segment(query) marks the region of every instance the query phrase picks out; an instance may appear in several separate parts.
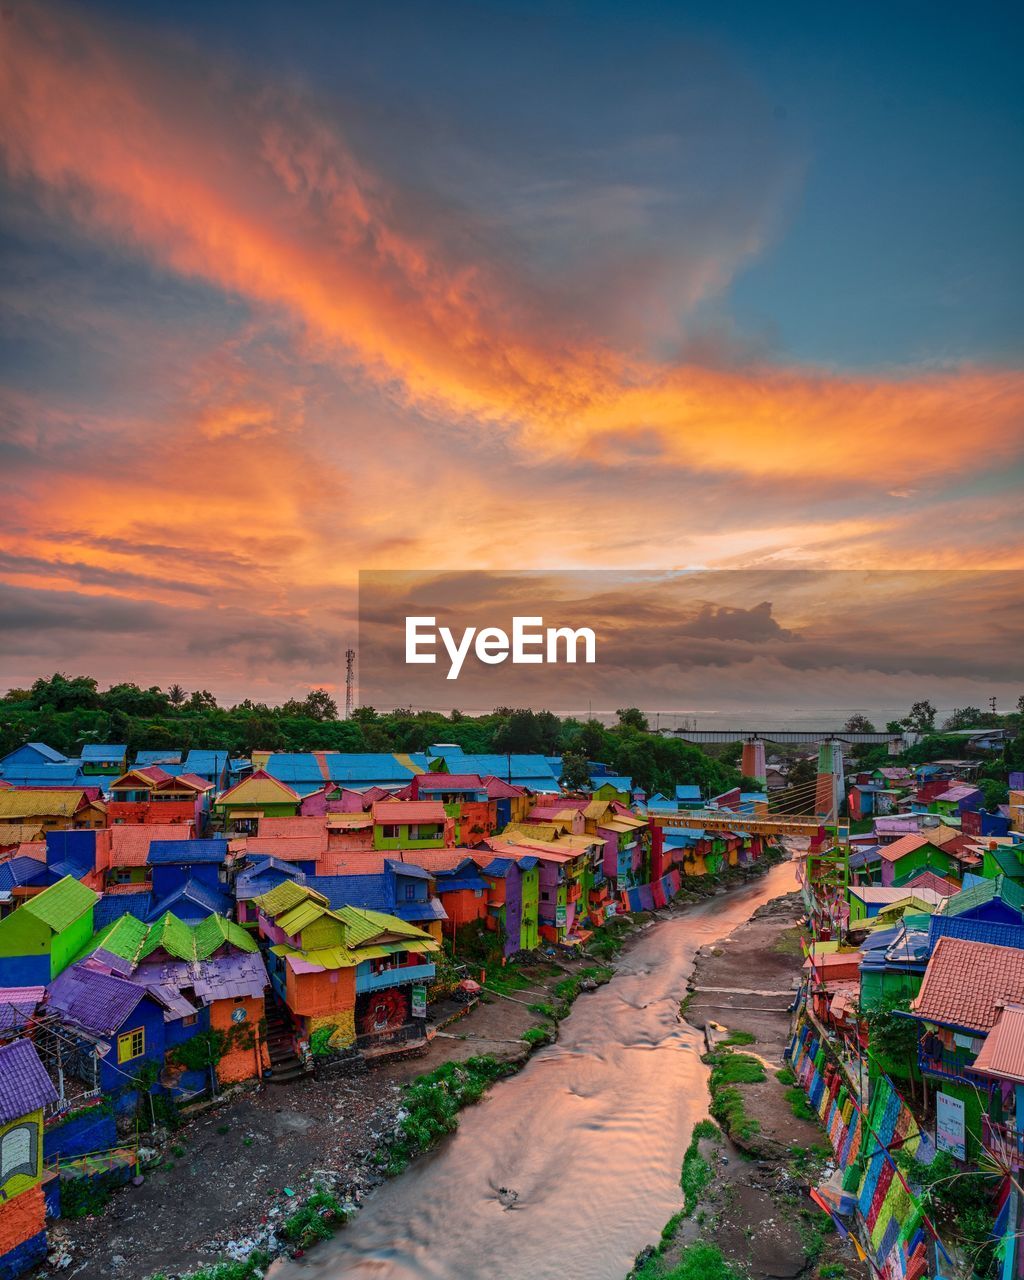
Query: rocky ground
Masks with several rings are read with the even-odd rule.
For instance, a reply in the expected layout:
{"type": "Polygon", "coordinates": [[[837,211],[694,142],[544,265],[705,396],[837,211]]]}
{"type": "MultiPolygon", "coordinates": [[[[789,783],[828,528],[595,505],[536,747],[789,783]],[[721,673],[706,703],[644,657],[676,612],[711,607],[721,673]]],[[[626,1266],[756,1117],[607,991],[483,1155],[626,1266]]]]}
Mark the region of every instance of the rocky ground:
{"type": "Polygon", "coordinates": [[[753,1280],[867,1280],[867,1270],[833,1232],[825,1215],[808,1199],[807,1188],[829,1176],[831,1153],[826,1136],[816,1121],[797,1116],[786,1094],[791,1085],[777,1079],[790,1033],[790,1007],[801,968],[800,923],[803,913],[799,895],[792,894],[767,904],[732,934],[699,952],[683,1012],[689,1023],[705,1030],[711,1052],[728,1050],[730,1037],[737,1039],[731,1050],[760,1060],[766,1079],[733,1085],[742,1095],[742,1113],[751,1130],[735,1142],[727,1134],[701,1139],[698,1150],[709,1169],[709,1178],[690,1214],[683,1218],[660,1253],[650,1261],[643,1275],[669,1275],[696,1240],[711,1243],[753,1280]]]}

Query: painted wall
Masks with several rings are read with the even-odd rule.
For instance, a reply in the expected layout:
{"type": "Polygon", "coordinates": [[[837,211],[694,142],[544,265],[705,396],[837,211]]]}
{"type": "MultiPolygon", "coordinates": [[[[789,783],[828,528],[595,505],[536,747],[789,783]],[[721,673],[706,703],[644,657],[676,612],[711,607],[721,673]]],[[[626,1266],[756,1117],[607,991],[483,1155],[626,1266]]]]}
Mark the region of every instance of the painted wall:
{"type": "Polygon", "coordinates": [[[213,1002],[209,1008],[210,1025],[213,1029],[228,1032],[240,1025],[233,1020],[237,1010],[244,1009],[247,1018],[241,1025],[248,1029],[249,1035],[236,1036],[234,1044],[217,1064],[217,1077],[222,1085],[260,1076],[271,1064],[262,1026],[265,1015],[264,998],[245,997],[240,1000],[226,999],[213,1002]],[[251,1038],[251,1045],[237,1042],[251,1038]]]}

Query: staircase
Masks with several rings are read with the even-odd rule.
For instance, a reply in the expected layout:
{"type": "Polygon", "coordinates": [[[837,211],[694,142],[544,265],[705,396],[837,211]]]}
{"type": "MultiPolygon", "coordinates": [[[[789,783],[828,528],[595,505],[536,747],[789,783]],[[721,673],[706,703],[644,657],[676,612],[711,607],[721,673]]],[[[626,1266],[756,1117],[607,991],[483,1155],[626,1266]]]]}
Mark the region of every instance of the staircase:
{"type": "Polygon", "coordinates": [[[271,1063],[270,1083],[289,1083],[306,1077],[310,1073],[297,1054],[292,1027],[287,1014],[276,1000],[266,1008],[266,1041],[271,1063]]]}

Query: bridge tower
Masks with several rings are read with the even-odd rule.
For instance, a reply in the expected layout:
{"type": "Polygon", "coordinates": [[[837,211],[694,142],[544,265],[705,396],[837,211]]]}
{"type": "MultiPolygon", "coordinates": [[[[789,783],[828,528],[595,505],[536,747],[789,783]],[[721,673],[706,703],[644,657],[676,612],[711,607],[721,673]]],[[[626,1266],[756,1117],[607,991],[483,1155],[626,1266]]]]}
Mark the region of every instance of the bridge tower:
{"type": "Polygon", "coordinates": [[[756,779],[764,788],[767,784],[766,777],[766,769],[765,748],[763,739],[755,737],[745,741],[742,748],[741,771],[745,776],[756,779]]]}

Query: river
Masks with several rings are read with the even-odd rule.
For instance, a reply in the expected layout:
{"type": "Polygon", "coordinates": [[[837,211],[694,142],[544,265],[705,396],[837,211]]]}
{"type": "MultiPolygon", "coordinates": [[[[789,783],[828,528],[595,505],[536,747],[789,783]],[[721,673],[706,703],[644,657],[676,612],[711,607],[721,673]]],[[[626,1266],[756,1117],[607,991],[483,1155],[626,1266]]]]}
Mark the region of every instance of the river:
{"type": "Polygon", "coordinates": [[[766,876],[651,926],[634,940],[619,959],[614,979],[595,992],[581,996],[560,1028],[557,1043],[538,1052],[518,1075],[496,1084],[480,1104],[464,1110],[458,1132],[401,1176],[374,1191],[350,1226],[297,1261],[275,1263],[272,1280],[622,1280],[639,1249],[657,1240],[664,1224],[680,1206],[679,1167],[694,1124],[708,1112],[702,1034],[681,1020],[678,1011],[698,948],[731,932],[762,904],[797,887],[793,863],[774,866],[766,876]],[[519,1195],[510,1209],[499,1195],[499,1188],[513,1188],[519,1195]]]}

